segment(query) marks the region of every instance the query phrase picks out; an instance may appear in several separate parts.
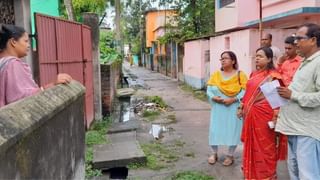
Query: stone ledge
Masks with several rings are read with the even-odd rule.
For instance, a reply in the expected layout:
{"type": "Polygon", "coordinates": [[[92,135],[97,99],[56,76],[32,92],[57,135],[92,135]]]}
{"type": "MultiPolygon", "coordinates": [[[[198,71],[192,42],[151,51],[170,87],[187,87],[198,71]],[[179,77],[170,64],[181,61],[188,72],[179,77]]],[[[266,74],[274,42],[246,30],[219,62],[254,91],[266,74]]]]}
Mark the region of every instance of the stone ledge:
{"type": "Polygon", "coordinates": [[[110,143],[111,144],[97,145],[94,146],[93,155],[93,164],[94,168],[101,169],[108,169],[116,167],[125,167],[131,163],[142,163],[146,162],[146,157],[139,144],[136,138],[136,131],[132,131],[130,132],[118,133],[109,135],[110,143]]]}
{"type": "Polygon", "coordinates": [[[4,107],[0,108],[0,153],[5,151],[19,140],[25,137],[36,129],[52,117],[57,114],[70,104],[75,101],[81,96],[85,95],[85,89],[79,82],[73,81],[69,84],[65,85],[58,85],[48,89],[35,95],[31,96],[10,104],[4,107]]]}

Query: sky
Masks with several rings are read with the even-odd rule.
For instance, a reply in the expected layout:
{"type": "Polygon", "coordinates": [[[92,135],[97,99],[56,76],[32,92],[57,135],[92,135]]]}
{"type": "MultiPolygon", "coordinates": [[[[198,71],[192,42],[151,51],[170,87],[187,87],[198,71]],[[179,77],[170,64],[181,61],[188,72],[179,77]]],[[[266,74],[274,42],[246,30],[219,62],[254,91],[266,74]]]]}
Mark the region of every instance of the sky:
{"type": "MultiPolygon", "coordinates": [[[[105,17],[101,26],[106,27],[113,29],[114,27],[114,23],[115,11],[114,7],[110,6],[110,4],[109,4],[105,11],[106,13],[106,17],[105,17]]],[[[158,0],[154,2],[153,2],[150,0],[149,1],[151,2],[151,8],[159,8],[159,7],[158,6],[158,2],[159,4],[158,0]]],[[[121,0],[122,2],[126,2],[126,0],[121,0]]],[[[162,9],[164,8],[160,8],[161,10],[162,9]]],[[[144,0],[147,1],[148,1],[148,0],[144,0]]]]}

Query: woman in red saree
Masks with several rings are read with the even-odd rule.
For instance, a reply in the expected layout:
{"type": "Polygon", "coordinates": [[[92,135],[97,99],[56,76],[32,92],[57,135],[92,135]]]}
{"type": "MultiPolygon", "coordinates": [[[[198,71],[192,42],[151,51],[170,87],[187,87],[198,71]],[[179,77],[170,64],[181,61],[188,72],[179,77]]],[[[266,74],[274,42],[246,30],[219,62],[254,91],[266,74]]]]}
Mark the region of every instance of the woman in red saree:
{"type": "Polygon", "coordinates": [[[245,179],[270,180],[277,179],[276,174],[277,161],[280,159],[285,159],[286,153],[286,145],[285,138],[275,132],[274,129],[268,126],[268,121],[276,121],[278,110],[273,110],[260,90],[261,85],[266,82],[282,78],[274,69],[272,58],[273,54],[271,49],[267,47],[257,49],[256,54],[256,58],[255,58],[257,70],[250,75],[250,79],[247,83],[246,91],[242,101],[242,104],[239,108],[238,115],[244,117],[244,125],[242,131],[241,139],[244,144],[243,157],[243,161],[242,166],[245,179]]]}

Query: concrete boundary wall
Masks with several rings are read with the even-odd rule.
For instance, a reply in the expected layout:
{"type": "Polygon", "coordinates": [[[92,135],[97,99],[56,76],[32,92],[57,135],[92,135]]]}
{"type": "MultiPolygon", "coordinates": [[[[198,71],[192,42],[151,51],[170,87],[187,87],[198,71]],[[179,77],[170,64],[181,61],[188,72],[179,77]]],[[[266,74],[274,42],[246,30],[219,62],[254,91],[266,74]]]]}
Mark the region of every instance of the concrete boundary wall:
{"type": "Polygon", "coordinates": [[[59,85],[37,94],[6,106],[0,109],[0,179],[84,179],[85,171],[84,163],[85,141],[84,112],[84,98],[85,88],[79,83],[75,81],[67,85],[59,85]]]}
{"type": "Polygon", "coordinates": [[[185,55],[183,65],[183,71],[184,79],[185,83],[186,83],[191,86],[198,89],[201,89],[206,87],[206,82],[205,82],[210,76],[209,68],[210,60],[210,52],[207,52],[208,59],[206,59],[206,51],[210,50],[209,42],[211,42],[207,39],[195,39],[197,40],[188,41],[184,43],[184,49],[185,55]]]}
{"type": "Polygon", "coordinates": [[[113,110],[113,106],[114,98],[116,97],[116,93],[117,85],[119,84],[120,80],[120,75],[122,71],[122,64],[118,62],[113,62],[106,64],[102,64],[100,65],[101,77],[101,84],[102,104],[102,116],[106,116],[111,114],[113,110]]]}

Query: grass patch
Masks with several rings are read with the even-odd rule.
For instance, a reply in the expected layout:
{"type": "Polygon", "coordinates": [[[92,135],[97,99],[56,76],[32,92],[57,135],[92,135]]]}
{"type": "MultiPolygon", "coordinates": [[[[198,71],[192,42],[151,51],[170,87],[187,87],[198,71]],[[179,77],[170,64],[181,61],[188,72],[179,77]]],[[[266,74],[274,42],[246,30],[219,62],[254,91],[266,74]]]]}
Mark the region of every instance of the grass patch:
{"type": "Polygon", "coordinates": [[[194,96],[198,99],[204,101],[208,101],[207,95],[205,91],[199,90],[198,90],[194,92],[194,96]]]}
{"type": "Polygon", "coordinates": [[[147,121],[154,121],[156,118],[157,117],[161,114],[159,113],[161,112],[157,111],[144,110],[142,114],[143,117],[147,119],[147,121]]]}
{"type": "Polygon", "coordinates": [[[90,179],[93,177],[102,175],[102,171],[93,168],[93,163],[92,165],[93,157],[93,145],[100,144],[104,144],[108,143],[106,136],[107,131],[111,124],[111,120],[108,116],[108,118],[104,118],[103,120],[97,121],[94,122],[91,127],[86,133],[85,138],[86,147],[85,158],[85,170],[86,172],[85,177],[86,179],[90,179]]]}
{"type": "Polygon", "coordinates": [[[99,131],[102,133],[106,133],[112,122],[112,121],[110,117],[107,117],[103,118],[103,120],[97,121],[96,121],[91,125],[90,130],[94,130],[99,131]]]}
{"type": "Polygon", "coordinates": [[[176,146],[181,147],[183,147],[185,144],[186,143],[180,140],[175,140],[175,142],[174,142],[176,146]]]}
{"type": "Polygon", "coordinates": [[[207,96],[205,91],[201,90],[199,90],[188,85],[184,83],[180,85],[180,88],[184,91],[192,93],[192,95],[196,98],[200,100],[205,101],[207,102],[208,100],[207,96]]]}
{"type": "Polygon", "coordinates": [[[201,173],[203,172],[193,171],[182,171],[184,172],[180,172],[176,174],[172,177],[171,176],[170,180],[214,180],[214,178],[205,174],[201,173]]]}
{"type": "Polygon", "coordinates": [[[129,177],[128,180],[144,180],[140,177],[129,177]]]}
{"type": "Polygon", "coordinates": [[[167,120],[168,119],[170,123],[176,123],[177,122],[175,114],[171,114],[167,116],[167,120]]]}
{"type": "Polygon", "coordinates": [[[97,144],[103,144],[107,142],[105,135],[98,131],[92,130],[87,132],[86,133],[86,145],[91,146],[97,144]]]}
{"type": "Polygon", "coordinates": [[[193,152],[187,152],[189,153],[185,153],[186,158],[187,157],[190,157],[195,158],[195,153],[193,152]]]}
{"type": "Polygon", "coordinates": [[[167,167],[171,165],[169,164],[175,162],[179,159],[178,154],[171,146],[167,146],[163,144],[155,142],[154,143],[144,144],[140,145],[145,154],[148,161],[144,164],[140,164],[134,163],[129,165],[128,168],[136,169],[138,168],[142,168],[142,167],[154,170],[159,170],[167,167]]]}
{"type": "Polygon", "coordinates": [[[87,179],[91,179],[93,177],[97,176],[101,176],[102,174],[101,170],[94,169],[92,164],[93,156],[93,148],[91,147],[87,147],[85,156],[85,178],[87,179]]]}
{"type": "Polygon", "coordinates": [[[163,109],[168,107],[168,106],[161,97],[157,96],[146,96],[145,99],[147,102],[151,102],[156,104],[159,105],[160,108],[164,108],[163,109]]]}
{"type": "Polygon", "coordinates": [[[127,167],[127,168],[132,169],[138,169],[142,167],[146,167],[146,163],[130,163],[127,167]]]}

